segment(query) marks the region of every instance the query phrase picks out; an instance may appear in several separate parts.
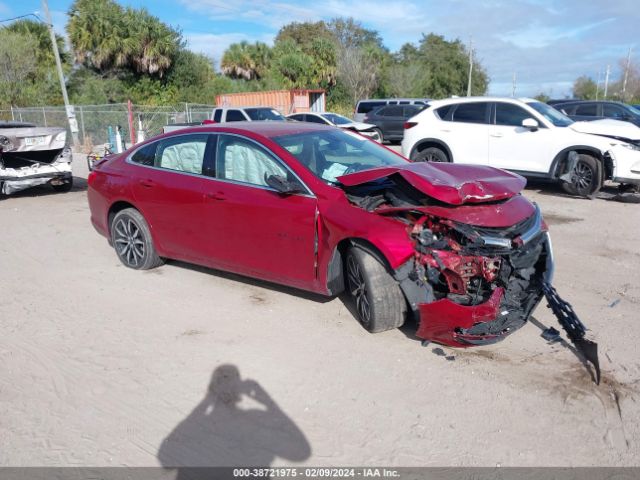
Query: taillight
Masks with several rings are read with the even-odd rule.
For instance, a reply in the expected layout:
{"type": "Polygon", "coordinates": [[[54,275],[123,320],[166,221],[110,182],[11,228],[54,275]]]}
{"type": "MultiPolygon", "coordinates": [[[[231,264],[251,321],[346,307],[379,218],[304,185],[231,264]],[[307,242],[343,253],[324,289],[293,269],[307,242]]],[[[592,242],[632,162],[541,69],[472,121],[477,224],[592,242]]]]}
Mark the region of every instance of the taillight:
{"type": "Polygon", "coordinates": [[[404,129],[406,130],[411,128],[417,125],[417,122],[412,122],[408,121],[404,123],[404,129]]]}
{"type": "Polygon", "coordinates": [[[205,119],[202,123],[202,125],[214,124],[217,123],[217,122],[213,120],[205,119]]]}
{"type": "Polygon", "coordinates": [[[94,171],[90,171],[88,176],[87,179],[88,184],[91,185],[94,181],[97,175],[98,174],[94,171]]]}

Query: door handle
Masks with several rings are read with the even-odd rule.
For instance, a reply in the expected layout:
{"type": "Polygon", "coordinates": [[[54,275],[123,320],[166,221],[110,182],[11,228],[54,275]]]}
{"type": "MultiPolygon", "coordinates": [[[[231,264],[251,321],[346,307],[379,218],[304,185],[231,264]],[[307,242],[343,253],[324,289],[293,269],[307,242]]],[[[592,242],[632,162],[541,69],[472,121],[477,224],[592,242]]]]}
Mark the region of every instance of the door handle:
{"type": "Polygon", "coordinates": [[[146,180],[141,180],[139,181],[140,185],[141,185],[148,188],[154,187],[156,185],[153,181],[149,179],[144,179],[146,180]]]}
{"type": "Polygon", "coordinates": [[[501,133],[491,133],[490,136],[492,137],[499,138],[503,137],[503,134],[501,133]]]}
{"type": "Polygon", "coordinates": [[[223,201],[227,199],[226,198],[222,192],[218,192],[214,193],[207,193],[204,195],[206,199],[211,200],[219,201],[223,201]]]}

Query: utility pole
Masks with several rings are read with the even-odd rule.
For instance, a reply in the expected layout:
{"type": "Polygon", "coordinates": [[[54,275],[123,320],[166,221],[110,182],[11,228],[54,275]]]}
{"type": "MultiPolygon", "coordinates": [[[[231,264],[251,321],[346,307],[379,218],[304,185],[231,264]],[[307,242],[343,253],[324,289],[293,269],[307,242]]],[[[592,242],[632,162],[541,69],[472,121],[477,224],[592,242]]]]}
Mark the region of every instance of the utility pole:
{"type": "Polygon", "coordinates": [[[601,79],[601,71],[599,68],[598,72],[596,88],[596,96],[595,100],[597,101],[599,96],[599,91],[601,79]]]}
{"type": "Polygon", "coordinates": [[[78,145],[78,127],[73,106],[70,105],[66,88],[56,37],[54,32],[50,13],[47,0],[42,0],[42,5],[45,16],[45,20],[50,34],[54,54],[56,62],[56,66],[64,102],[65,108],[74,146],[78,145]]]}
{"type": "Polygon", "coordinates": [[[513,74],[512,85],[512,97],[514,97],[515,99],[516,85],[516,73],[514,70],[513,74]]]}
{"type": "Polygon", "coordinates": [[[625,94],[628,77],[628,75],[630,67],[631,55],[632,47],[629,47],[628,55],[627,60],[624,77],[621,96],[622,96],[622,99],[623,103],[626,99],[625,98],[625,94]]]}
{"type": "Polygon", "coordinates": [[[606,71],[605,74],[604,96],[603,98],[606,100],[607,96],[608,88],[608,84],[610,72],[610,65],[607,65],[606,71]]]}
{"type": "Polygon", "coordinates": [[[473,41],[471,37],[470,41],[469,50],[469,72],[467,90],[467,97],[471,96],[472,70],[473,72],[473,41]]]}

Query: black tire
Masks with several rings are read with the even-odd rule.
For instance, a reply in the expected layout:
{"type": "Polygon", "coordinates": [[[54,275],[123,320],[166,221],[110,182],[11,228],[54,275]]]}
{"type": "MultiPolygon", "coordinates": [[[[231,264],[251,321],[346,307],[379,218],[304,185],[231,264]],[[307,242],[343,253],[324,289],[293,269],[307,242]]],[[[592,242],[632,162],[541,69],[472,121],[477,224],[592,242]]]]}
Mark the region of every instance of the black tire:
{"type": "Polygon", "coordinates": [[[163,264],[163,259],[158,256],[154,246],[148,225],[141,213],[133,208],[128,208],[118,212],[113,218],[110,228],[112,244],[120,261],[127,267],[138,270],[146,270],[155,268],[163,264]]]}
{"type": "Polygon", "coordinates": [[[437,147],[430,147],[414,153],[410,159],[414,162],[432,162],[445,163],[450,162],[450,160],[445,152],[441,149],[437,147]]]}
{"type": "Polygon", "coordinates": [[[572,195],[591,197],[600,190],[602,183],[602,167],[600,162],[595,158],[589,155],[583,154],[579,154],[578,159],[571,174],[571,182],[563,182],[562,185],[564,191],[572,195]]]}
{"type": "Polygon", "coordinates": [[[369,253],[358,247],[353,247],[347,252],[345,266],[345,274],[347,278],[347,286],[356,308],[358,320],[365,329],[372,333],[376,333],[400,327],[405,322],[406,306],[406,301],[398,285],[383,265],[369,253]]]}
{"type": "Polygon", "coordinates": [[[52,187],[56,192],[61,193],[65,193],[70,192],[73,186],[73,177],[67,179],[67,182],[60,184],[51,184],[52,187]]]}

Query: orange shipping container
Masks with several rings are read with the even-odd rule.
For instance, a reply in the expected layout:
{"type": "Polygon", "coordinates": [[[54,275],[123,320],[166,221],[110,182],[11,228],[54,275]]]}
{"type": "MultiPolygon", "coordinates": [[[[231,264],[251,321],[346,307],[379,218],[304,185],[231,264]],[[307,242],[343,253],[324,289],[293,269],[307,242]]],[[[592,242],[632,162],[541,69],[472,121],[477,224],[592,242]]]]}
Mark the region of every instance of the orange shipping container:
{"type": "Polygon", "coordinates": [[[239,107],[262,106],[274,108],[284,115],[302,112],[325,112],[325,91],[321,89],[297,89],[295,90],[281,90],[224,94],[216,96],[216,106],[221,107],[239,107]]]}

